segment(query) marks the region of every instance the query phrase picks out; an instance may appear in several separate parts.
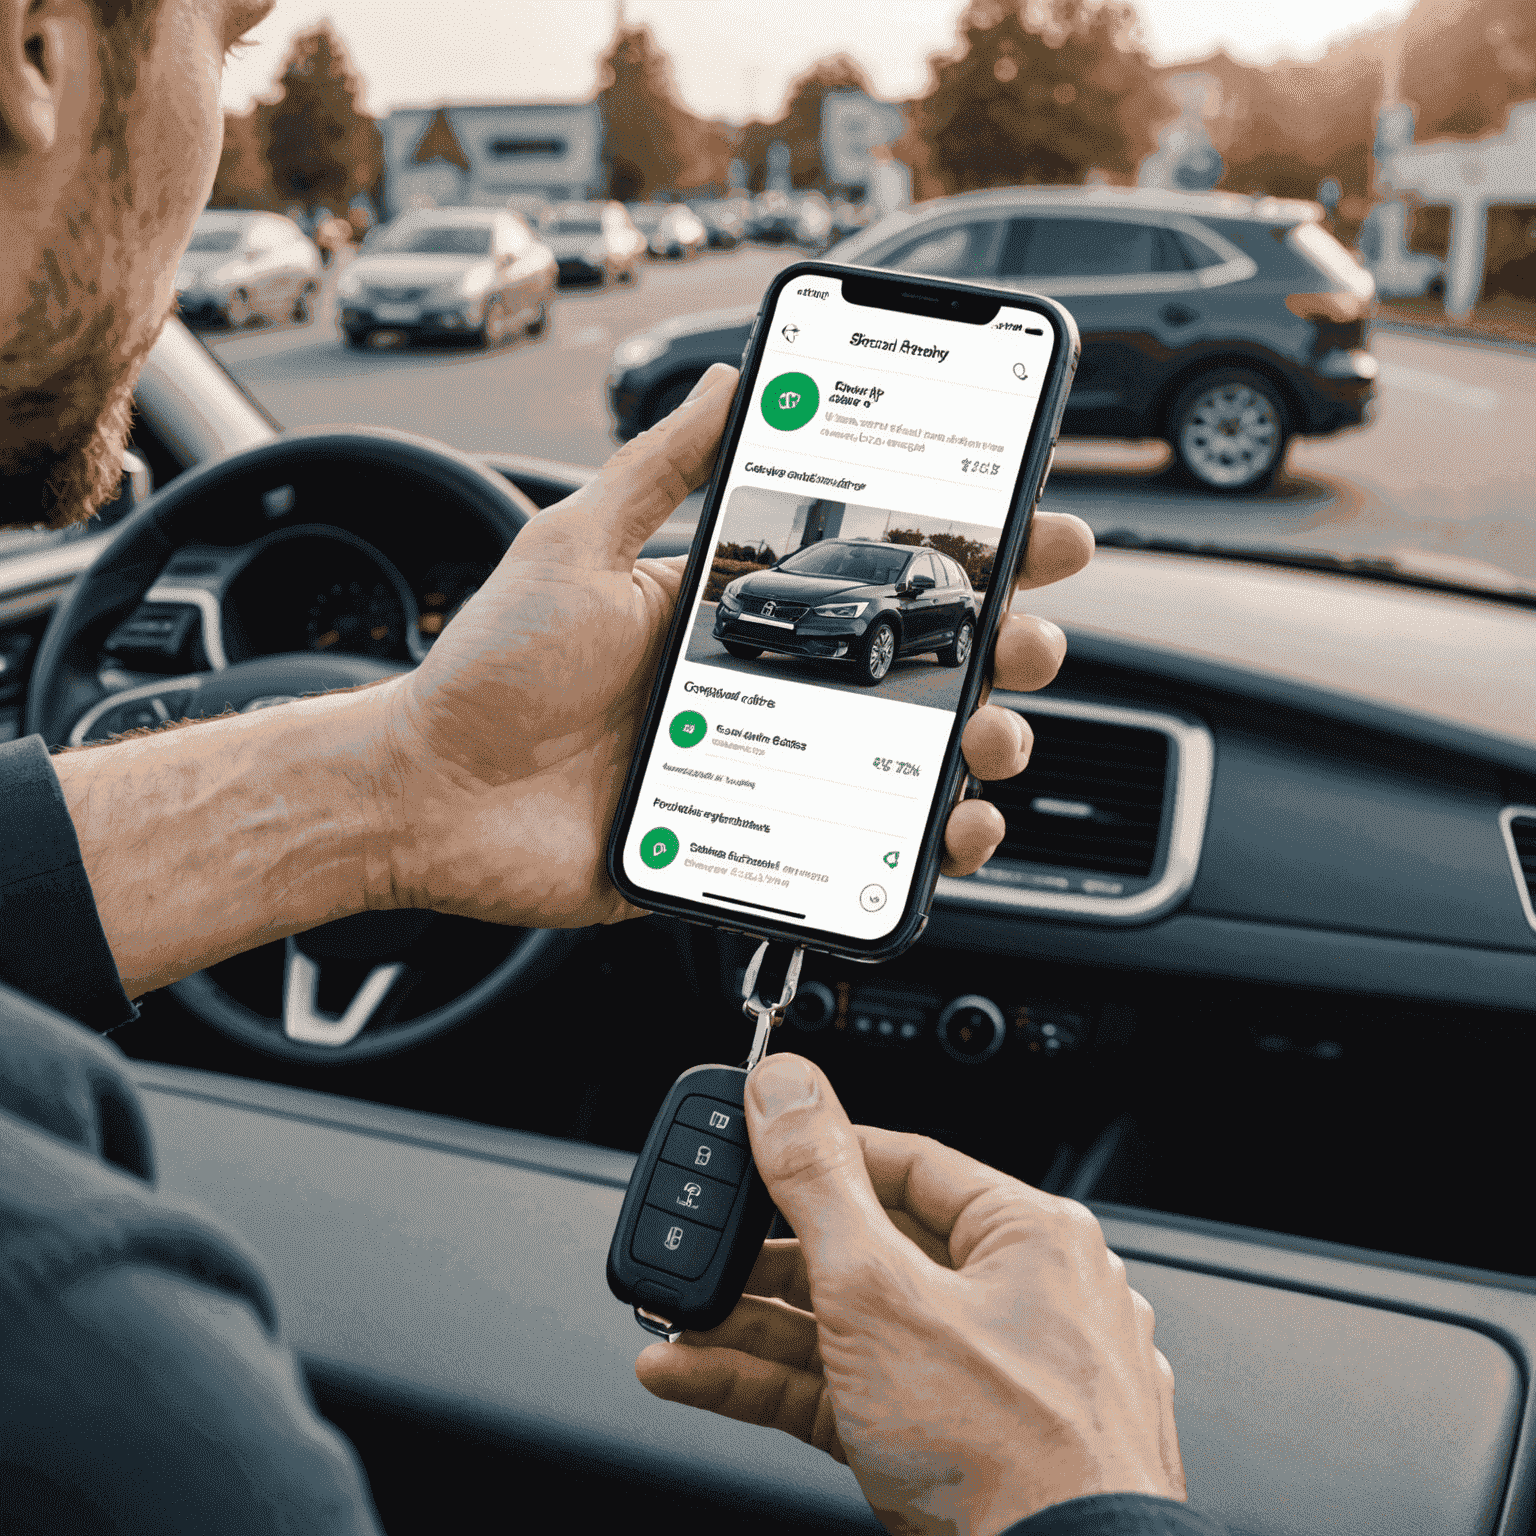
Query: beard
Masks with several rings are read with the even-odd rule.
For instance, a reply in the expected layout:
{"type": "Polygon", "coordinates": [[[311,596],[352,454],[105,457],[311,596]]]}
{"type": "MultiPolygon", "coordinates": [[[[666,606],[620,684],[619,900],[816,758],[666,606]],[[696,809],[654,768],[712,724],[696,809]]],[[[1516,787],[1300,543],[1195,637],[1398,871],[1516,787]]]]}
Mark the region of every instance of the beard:
{"type": "MultiPolygon", "coordinates": [[[[105,296],[100,278],[82,278],[80,256],[101,250],[101,240],[46,249],[27,310],[0,350],[0,526],[36,525],[57,529],[87,519],[118,493],[132,420],[132,389],[167,315],[136,324],[105,296]]],[[[92,262],[97,274],[104,272],[101,262],[92,262]]]]}
{"type": "Polygon", "coordinates": [[[159,291],[135,269],[136,248],[145,232],[135,212],[135,188],[127,162],[127,104],[135,88],[138,62],[146,47],[159,7],[130,0],[112,0],[112,23],[98,53],[104,100],[79,183],[57,217],[58,239],[41,251],[28,289],[29,301],[11,333],[0,338],[0,527],[42,525],[53,530],[86,520],[119,492],[132,417],[132,392],[141,369],[175,303],[143,305],[142,293],[159,291]]]}

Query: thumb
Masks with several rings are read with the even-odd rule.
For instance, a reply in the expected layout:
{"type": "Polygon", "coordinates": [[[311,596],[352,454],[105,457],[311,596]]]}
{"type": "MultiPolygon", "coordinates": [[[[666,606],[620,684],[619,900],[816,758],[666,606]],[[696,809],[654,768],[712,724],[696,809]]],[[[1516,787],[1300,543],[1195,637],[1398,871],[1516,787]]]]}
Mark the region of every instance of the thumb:
{"type": "Polygon", "coordinates": [[[764,1059],[748,1078],[745,1099],[748,1130],[756,1165],[775,1203],[797,1235],[811,1281],[842,1267],[872,1241],[884,1241],[895,1232],[875,1193],[865,1165],[862,1145],[825,1075],[812,1063],[793,1054],[775,1054],[764,1059]]]}
{"type": "Polygon", "coordinates": [[[713,466],[734,395],[739,372],[734,367],[717,363],[704,373],[683,405],[614,454],[581,496],[596,502],[605,510],[598,563],[620,570],[630,569],[644,544],[690,493],[706,482],[713,466]]]}

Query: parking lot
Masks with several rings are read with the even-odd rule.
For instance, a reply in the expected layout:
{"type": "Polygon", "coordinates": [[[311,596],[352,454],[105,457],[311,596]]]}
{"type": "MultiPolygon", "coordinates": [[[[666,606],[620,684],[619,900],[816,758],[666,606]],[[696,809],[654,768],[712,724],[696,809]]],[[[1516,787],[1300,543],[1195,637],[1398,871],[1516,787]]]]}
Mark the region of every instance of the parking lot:
{"type": "MultiPolygon", "coordinates": [[[[1063,440],[1045,505],[1082,516],[1102,535],[1123,531],[1148,539],[1290,547],[1352,555],[1396,555],[1426,570],[1492,583],[1494,566],[1536,586],[1536,539],[1529,494],[1528,434],[1510,428],[1536,394],[1536,352],[1378,329],[1370,344],[1382,367],[1373,422],[1360,430],[1292,444],[1287,469],[1267,493],[1225,499],[1194,492],[1175,482],[1161,444],[1063,440]]],[[[616,447],[602,388],[613,347],[624,337],[667,318],[756,303],[774,272],[804,254],[792,248],[745,247],[680,263],[649,262],[635,287],[602,291],[561,290],[547,335],[493,352],[421,347],[379,352],[349,350],[335,332],[332,268],[312,323],[207,336],[229,369],[285,426],[363,422],[417,432],[469,450],[502,450],[586,465],[599,465],[616,447]]]]}

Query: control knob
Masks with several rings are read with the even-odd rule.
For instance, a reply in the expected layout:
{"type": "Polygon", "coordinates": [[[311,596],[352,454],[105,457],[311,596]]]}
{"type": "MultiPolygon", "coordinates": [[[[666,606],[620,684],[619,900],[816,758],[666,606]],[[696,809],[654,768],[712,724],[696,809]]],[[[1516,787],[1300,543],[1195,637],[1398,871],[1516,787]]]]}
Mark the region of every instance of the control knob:
{"type": "Polygon", "coordinates": [[[802,981],[795,998],[785,1015],[787,1021],[803,1032],[815,1032],[825,1028],[833,1021],[837,1010],[836,998],[829,987],[818,981],[802,981]]]}
{"type": "Polygon", "coordinates": [[[979,1064],[992,1058],[1001,1047],[1006,1035],[1006,1023],[1000,1008],[990,998],[972,994],[955,998],[944,1007],[937,1022],[937,1034],[941,1046],[952,1059],[967,1065],[979,1064]]]}

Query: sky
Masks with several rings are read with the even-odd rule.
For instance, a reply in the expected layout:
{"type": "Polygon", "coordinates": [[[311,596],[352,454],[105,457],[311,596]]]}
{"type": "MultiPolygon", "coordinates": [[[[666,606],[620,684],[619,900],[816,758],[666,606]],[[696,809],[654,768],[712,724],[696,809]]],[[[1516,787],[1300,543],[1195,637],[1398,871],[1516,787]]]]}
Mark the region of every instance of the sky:
{"type": "MultiPolygon", "coordinates": [[[[327,17],[341,34],[365,83],[365,109],[380,117],[395,107],[451,100],[587,100],[595,86],[595,60],[614,32],[614,0],[445,0],[428,7],[415,0],[279,0],[274,13],[251,34],[254,45],[235,57],[226,69],[223,97],[225,108],[241,110],[270,89],[293,35],[327,17]]],[[[961,0],[856,0],[841,7],[819,0],[626,0],[628,22],[645,23],[671,58],[680,95],[694,113],[736,121],[778,115],[791,79],[828,55],[845,51],[861,63],[879,95],[907,99],[927,87],[929,54],[953,49],[961,0]]],[[[1140,0],[1143,38],[1157,63],[1178,63],[1207,55],[1219,46],[1244,63],[1265,64],[1280,58],[1316,59],[1334,39],[1400,18],[1411,9],[1412,0],[1290,0],[1284,5],[1245,5],[1226,0],[1140,0]]]]}

